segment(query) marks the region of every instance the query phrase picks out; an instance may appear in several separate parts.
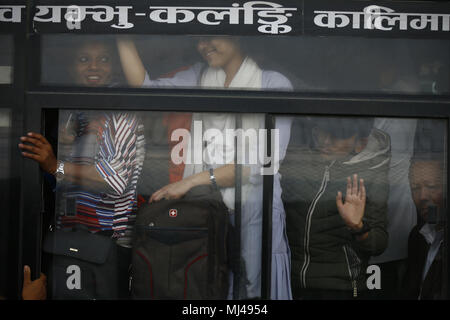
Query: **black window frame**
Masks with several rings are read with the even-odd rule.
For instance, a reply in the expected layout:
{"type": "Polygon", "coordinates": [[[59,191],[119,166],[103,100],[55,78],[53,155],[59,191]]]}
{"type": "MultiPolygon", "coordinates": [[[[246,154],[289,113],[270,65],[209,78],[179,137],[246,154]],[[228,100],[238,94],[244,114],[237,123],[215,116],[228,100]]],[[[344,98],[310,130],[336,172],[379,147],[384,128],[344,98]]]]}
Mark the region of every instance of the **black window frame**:
{"type": "MultiPolygon", "coordinates": [[[[37,164],[23,159],[18,151],[16,142],[22,134],[30,131],[43,132],[45,115],[48,110],[74,109],[154,111],[225,112],[240,113],[249,112],[267,114],[266,123],[269,130],[274,124],[273,117],[277,115],[301,115],[393,117],[402,118],[429,118],[447,120],[447,133],[450,132],[450,95],[368,94],[285,92],[251,92],[232,90],[175,89],[85,88],[43,86],[39,84],[40,68],[40,36],[32,32],[29,13],[35,1],[27,1],[28,22],[25,30],[14,31],[14,82],[10,85],[0,85],[1,102],[0,106],[15,108],[13,120],[19,123],[12,136],[12,169],[20,173],[20,181],[14,181],[12,203],[19,203],[18,214],[11,232],[17,231],[16,237],[11,237],[10,241],[17,241],[9,251],[14,251],[12,255],[11,295],[19,297],[22,280],[22,265],[29,264],[32,268],[34,278],[39,275],[41,262],[42,218],[43,208],[41,172],[37,164]]],[[[263,216],[263,232],[262,299],[270,298],[270,277],[272,196],[266,196],[273,191],[273,176],[264,176],[263,216]]],[[[446,202],[450,197],[450,191],[445,183],[446,202]]],[[[449,242],[448,225],[445,240],[446,247],[449,242]]],[[[447,167],[446,182],[450,181],[450,173],[447,167]]],[[[448,166],[450,155],[446,152],[446,166],[448,166]]],[[[447,204],[447,219],[450,218],[450,211],[447,204]]],[[[445,281],[449,285],[448,268],[445,281]]],[[[445,269],[449,264],[449,258],[447,254],[445,269]]],[[[447,135],[447,151],[450,145],[447,135]]]]}
{"type": "MultiPolygon", "coordinates": [[[[10,36],[13,48],[12,69],[13,67],[11,83],[5,84],[0,84],[0,108],[9,110],[11,127],[9,138],[9,159],[10,179],[8,179],[8,184],[7,189],[2,191],[4,199],[10,200],[2,204],[2,221],[7,221],[8,232],[5,238],[7,241],[7,259],[5,262],[6,275],[0,275],[1,282],[6,281],[2,285],[5,290],[4,294],[8,297],[18,297],[21,290],[21,281],[17,281],[23,277],[22,264],[23,251],[22,242],[22,233],[21,231],[23,223],[22,206],[24,202],[23,193],[21,187],[26,181],[24,180],[23,159],[18,149],[17,144],[24,128],[25,100],[25,77],[26,60],[24,51],[19,49],[26,47],[26,34],[23,26],[12,30],[0,30],[1,35],[10,36]]],[[[18,1],[17,5],[24,4],[24,1],[18,1]]]]}

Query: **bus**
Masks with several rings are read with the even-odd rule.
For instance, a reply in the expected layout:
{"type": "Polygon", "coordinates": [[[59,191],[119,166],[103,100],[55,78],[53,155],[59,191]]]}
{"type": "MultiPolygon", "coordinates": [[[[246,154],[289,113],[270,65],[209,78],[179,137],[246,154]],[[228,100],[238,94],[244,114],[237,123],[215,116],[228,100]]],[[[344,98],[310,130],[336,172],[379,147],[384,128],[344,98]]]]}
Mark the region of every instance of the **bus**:
{"type": "MultiPolygon", "coordinates": [[[[110,299],[217,300],[276,300],[381,299],[433,300],[448,299],[447,163],[450,90],[450,9],[449,2],[325,0],[236,1],[216,0],[162,1],[0,0],[0,158],[1,187],[0,296],[5,299],[92,300],[110,299]],[[39,292],[28,291],[31,282],[43,286],[39,292]]],[[[190,314],[208,313],[210,309],[189,309],[190,314]]],[[[231,306],[229,312],[250,311],[231,306]]]]}

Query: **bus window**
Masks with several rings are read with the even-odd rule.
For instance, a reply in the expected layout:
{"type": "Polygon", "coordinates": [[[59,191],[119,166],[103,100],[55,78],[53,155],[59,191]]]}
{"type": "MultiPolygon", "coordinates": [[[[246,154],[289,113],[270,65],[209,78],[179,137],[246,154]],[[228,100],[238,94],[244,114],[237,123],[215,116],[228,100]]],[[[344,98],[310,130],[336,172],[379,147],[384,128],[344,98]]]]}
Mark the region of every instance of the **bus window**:
{"type": "Polygon", "coordinates": [[[96,36],[44,35],[43,40],[41,82],[45,85],[72,85],[83,86],[163,88],[192,88],[215,89],[226,88],[252,90],[314,92],[441,94],[449,93],[449,44],[443,41],[428,39],[373,39],[353,37],[285,37],[276,38],[256,36],[159,36],[155,35],[137,36],[96,36]],[[75,76],[77,69],[84,70],[83,76],[75,76]],[[238,82],[231,74],[244,75],[238,82]]]}
{"type": "MultiPolygon", "coordinates": [[[[444,238],[446,207],[445,202],[446,178],[446,120],[338,117],[277,117],[278,126],[292,124],[288,149],[280,168],[281,180],[275,179],[274,191],[281,188],[284,207],[286,213],[287,239],[291,252],[292,272],[291,284],[294,299],[443,299],[444,286],[446,244],[444,238]]],[[[283,234],[279,231],[278,237],[282,239],[283,234]]]]}
{"type": "Polygon", "coordinates": [[[56,169],[55,192],[55,211],[51,228],[44,241],[45,263],[49,281],[49,298],[56,299],[216,299],[252,299],[261,297],[261,275],[263,175],[268,173],[263,171],[266,138],[264,115],[246,114],[153,112],[70,110],[60,110],[58,130],[58,157],[47,167],[56,169]]]}
{"type": "Polygon", "coordinates": [[[2,45],[0,48],[0,84],[8,84],[12,83],[13,73],[13,48],[12,37],[8,35],[0,35],[0,42],[2,45]]]}
{"type": "MultiPolygon", "coordinates": [[[[10,171],[10,145],[11,123],[10,110],[6,109],[0,108],[0,190],[2,190],[0,197],[0,200],[4,209],[0,217],[0,232],[2,241],[0,241],[0,259],[7,262],[8,258],[9,221],[9,209],[12,204],[10,202],[8,198],[10,187],[11,178],[10,171]]],[[[3,262],[0,266],[0,284],[0,299],[6,296],[6,284],[7,264],[3,262]]]]}

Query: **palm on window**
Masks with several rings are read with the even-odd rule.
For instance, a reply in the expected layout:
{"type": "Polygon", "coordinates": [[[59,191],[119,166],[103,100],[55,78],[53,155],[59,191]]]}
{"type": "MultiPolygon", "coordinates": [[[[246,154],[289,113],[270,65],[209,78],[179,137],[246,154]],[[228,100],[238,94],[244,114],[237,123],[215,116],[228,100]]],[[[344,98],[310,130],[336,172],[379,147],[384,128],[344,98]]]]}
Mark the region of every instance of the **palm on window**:
{"type": "Polygon", "coordinates": [[[339,191],[336,197],[336,204],[340,215],[346,224],[349,228],[354,230],[358,230],[362,228],[362,219],[364,215],[365,206],[366,200],[366,192],[363,179],[359,179],[359,189],[358,186],[358,177],[355,173],[352,180],[349,176],[347,179],[347,187],[346,191],[345,202],[343,202],[343,197],[341,192],[339,191]]]}

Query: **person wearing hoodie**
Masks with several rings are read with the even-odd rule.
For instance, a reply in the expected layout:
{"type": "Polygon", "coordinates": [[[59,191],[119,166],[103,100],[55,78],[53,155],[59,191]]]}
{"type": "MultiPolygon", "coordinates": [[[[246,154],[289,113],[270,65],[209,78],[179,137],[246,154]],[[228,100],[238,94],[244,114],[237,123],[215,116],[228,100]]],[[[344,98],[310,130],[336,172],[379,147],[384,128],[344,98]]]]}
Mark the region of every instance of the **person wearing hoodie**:
{"type": "Polygon", "coordinates": [[[282,196],[286,214],[287,235],[292,255],[291,275],[293,299],[350,299],[358,297],[366,287],[365,275],[369,257],[380,254],[385,250],[388,240],[387,225],[387,201],[389,192],[388,173],[390,158],[390,138],[388,134],[373,127],[373,118],[328,118],[317,117],[308,119],[301,124],[305,143],[298,150],[288,148],[284,164],[279,170],[284,179],[282,196]]]}

